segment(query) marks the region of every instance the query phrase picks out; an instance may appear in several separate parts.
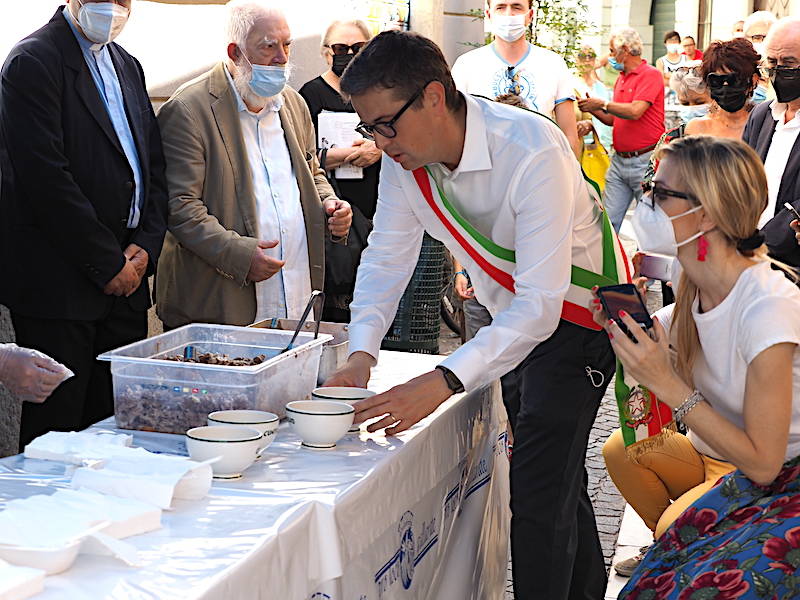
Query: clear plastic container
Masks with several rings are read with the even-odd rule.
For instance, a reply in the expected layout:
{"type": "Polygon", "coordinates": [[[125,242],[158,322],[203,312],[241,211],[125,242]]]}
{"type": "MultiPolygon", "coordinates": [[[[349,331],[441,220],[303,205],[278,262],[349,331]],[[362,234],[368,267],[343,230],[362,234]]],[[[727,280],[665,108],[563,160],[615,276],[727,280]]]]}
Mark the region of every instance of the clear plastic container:
{"type": "Polygon", "coordinates": [[[322,333],[315,340],[313,333],[300,332],[291,351],[281,354],[294,332],[208,324],[191,324],[99,355],[97,359],[110,361],[114,392],[116,424],[120,428],[183,434],[190,428],[206,425],[207,415],[212,411],[234,409],[254,409],[285,415],[285,405],[291,401],[308,399],[316,385],[322,347],[333,337],[322,333]],[[266,360],[259,365],[240,367],[170,361],[159,357],[182,355],[186,346],[194,346],[195,355],[210,352],[248,358],[266,354],[266,360]]]}

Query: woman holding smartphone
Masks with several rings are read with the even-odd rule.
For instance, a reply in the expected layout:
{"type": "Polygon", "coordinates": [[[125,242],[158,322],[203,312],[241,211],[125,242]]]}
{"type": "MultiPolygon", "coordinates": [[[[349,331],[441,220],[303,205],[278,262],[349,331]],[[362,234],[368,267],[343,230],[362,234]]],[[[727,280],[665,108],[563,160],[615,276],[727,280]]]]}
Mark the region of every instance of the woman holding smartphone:
{"type": "Polygon", "coordinates": [[[654,314],[650,336],[625,312],[607,316],[597,300],[593,307],[596,321],[606,329],[625,372],[656,395],[689,430],[687,437],[674,432],[634,462],[627,457],[620,431],[614,432],[603,448],[608,470],[618,489],[653,531],[656,540],[619,598],[637,598],[643,590],[659,590],[658,598],[675,598],[690,585],[701,589],[737,591],[771,586],[782,599],[795,583],[786,577],[787,552],[800,548],[800,345],[800,291],[774,267],[756,225],[767,200],[767,180],[759,157],[741,141],[703,136],[688,136],[663,147],[653,185],[645,198],[653,213],[640,217],[636,226],[668,241],[683,268],[676,303],[654,314]],[[634,334],[635,342],[620,331],[620,321],[634,334]]]}

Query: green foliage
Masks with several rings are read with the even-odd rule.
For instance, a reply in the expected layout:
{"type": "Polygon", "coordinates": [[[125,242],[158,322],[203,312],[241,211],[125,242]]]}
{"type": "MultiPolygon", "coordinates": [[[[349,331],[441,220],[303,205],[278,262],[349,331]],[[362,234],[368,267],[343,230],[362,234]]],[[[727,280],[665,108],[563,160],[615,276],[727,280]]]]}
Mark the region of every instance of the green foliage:
{"type": "MultiPolygon", "coordinates": [[[[575,58],[580,47],[582,38],[597,31],[596,27],[588,20],[587,0],[533,0],[534,19],[525,37],[532,43],[547,48],[562,56],[570,68],[575,67],[575,58]]],[[[483,8],[477,8],[467,11],[476,20],[481,20],[485,17],[483,8]]],[[[490,43],[493,39],[492,33],[486,33],[485,44],[490,43]]],[[[479,47],[479,44],[467,42],[466,45],[479,47]]]]}

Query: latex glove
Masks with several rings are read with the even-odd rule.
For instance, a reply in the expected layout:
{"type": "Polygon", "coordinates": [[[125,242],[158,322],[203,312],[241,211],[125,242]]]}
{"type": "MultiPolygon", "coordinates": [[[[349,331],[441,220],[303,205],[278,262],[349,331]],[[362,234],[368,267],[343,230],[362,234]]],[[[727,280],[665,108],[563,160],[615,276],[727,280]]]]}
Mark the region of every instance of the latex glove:
{"type": "Polygon", "coordinates": [[[0,380],[19,400],[40,403],[44,402],[61,383],[74,375],[72,371],[43,353],[30,349],[21,347],[13,344],[0,344],[0,380]]]}

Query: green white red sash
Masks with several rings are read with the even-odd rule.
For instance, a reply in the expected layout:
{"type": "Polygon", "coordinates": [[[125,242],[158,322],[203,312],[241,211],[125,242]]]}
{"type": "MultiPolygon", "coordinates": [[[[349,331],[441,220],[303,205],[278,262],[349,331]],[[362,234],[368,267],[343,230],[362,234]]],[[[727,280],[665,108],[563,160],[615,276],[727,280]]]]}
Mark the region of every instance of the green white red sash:
{"type": "Polygon", "coordinates": [[[675,432],[676,428],[671,409],[657,398],[649,389],[641,385],[631,377],[626,375],[622,365],[618,360],[615,382],[615,395],[617,402],[621,431],[628,456],[633,460],[661,444],[664,438],[675,432]]]}
{"type": "MultiPolygon", "coordinates": [[[[515,251],[498,245],[475,229],[448,200],[433,178],[428,167],[415,169],[412,173],[428,205],[447,230],[478,266],[498,284],[509,291],[515,293],[513,273],[516,264],[515,251]],[[436,198],[432,191],[431,180],[439,193],[436,198]]],[[[630,273],[625,255],[600,200],[599,190],[593,181],[586,179],[589,192],[601,214],[602,240],[602,255],[603,274],[598,274],[576,265],[572,265],[570,284],[562,308],[561,318],[575,324],[594,330],[602,329],[593,321],[589,306],[592,298],[590,289],[594,286],[612,285],[630,281],[630,273]]]]}

